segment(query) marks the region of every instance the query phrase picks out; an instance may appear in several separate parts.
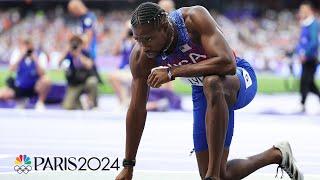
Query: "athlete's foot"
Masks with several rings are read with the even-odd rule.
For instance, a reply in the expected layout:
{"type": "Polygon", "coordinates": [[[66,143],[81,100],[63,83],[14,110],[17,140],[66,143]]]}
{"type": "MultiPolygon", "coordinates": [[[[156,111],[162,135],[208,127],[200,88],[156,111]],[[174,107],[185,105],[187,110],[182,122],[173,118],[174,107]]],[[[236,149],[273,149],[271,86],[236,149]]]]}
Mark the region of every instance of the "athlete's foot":
{"type": "MultiPolygon", "coordinates": [[[[275,145],[274,146],[274,147],[280,150],[282,155],[282,160],[277,169],[277,173],[278,175],[278,169],[281,168],[282,172],[283,173],[283,170],[287,173],[292,180],[303,180],[304,178],[303,174],[300,172],[295,163],[294,160],[292,153],[292,151],[289,143],[287,142],[281,142],[275,145]]],[[[282,177],[283,175],[282,173],[282,177]]],[[[277,177],[277,175],[275,176],[277,177]]]]}

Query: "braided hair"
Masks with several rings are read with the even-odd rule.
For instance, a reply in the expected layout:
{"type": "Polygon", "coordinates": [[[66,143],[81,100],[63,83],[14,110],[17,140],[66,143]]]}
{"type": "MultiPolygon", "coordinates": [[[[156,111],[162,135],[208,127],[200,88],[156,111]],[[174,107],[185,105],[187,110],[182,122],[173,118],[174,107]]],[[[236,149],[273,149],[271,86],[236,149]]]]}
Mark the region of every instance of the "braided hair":
{"type": "Polygon", "coordinates": [[[138,26],[138,25],[149,24],[153,25],[156,27],[158,27],[161,23],[165,22],[164,21],[167,17],[167,13],[157,4],[149,2],[147,2],[139,5],[134,11],[132,15],[131,22],[132,27],[134,28],[138,26]]]}

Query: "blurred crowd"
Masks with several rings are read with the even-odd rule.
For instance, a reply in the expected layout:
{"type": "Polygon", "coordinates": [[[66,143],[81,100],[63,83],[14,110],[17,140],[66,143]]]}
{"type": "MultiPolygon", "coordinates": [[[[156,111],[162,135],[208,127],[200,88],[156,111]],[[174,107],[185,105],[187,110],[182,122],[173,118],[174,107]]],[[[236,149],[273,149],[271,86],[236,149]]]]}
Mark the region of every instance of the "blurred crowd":
{"type": "MultiPolygon", "coordinates": [[[[294,11],[285,11],[277,12],[270,10],[260,17],[257,17],[243,13],[235,17],[228,14],[219,14],[214,11],[211,12],[223,29],[226,38],[238,56],[242,57],[251,61],[251,62],[257,70],[269,70],[273,72],[279,72],[289,59],[287,57],[288,52],[292,51],[299,35],[299,25],[294,11]]],[[[27,13],[23,18],[17,10],[9,10],[0,14],[0,18],[2,22],[0,38],[0,62],[7,64],[22,38],[28,37],[32,38],[36,46],[46,52],[49,58],[50,68],[56,68],[58,59],[63,51],[65,49],[72,34],[76,34],[80,31],[76,25],[75,17],[73,18],[60,7],[56,7],[56,9],[46,12],[40,11],[27,13]]],[[[125,30],[125,25],[130,17],[130,11],[118,11],[104,12],[97,10],[95,13],[97,17],[96,32],[97,30],[97,48],[98,58],[102,61],[112,60],[113,53],[113,45],[118,41],[125,30]]]]}
{"type": "MultiPolygon", "coordinates": [[[[1,33],[0,38],[1,45],[3,50],[1,55],[2,61],[8,71],[4,87],[0,88],[0,107],[5,107],[10,108],[22,105],[23,108],[32,107],[41,111],[45,109],[45,104],[50,103],[61,104],[62,108],[70,110],[77,109],[94,109],[98,108],[98,84],[109,83],[117,96],[119,101],[119,109],[125,109],[128,107],[130,98],[130,87],[132,79],[129,67],[129,56],[134,44],[133,35],[129,25],[129,11],[125,12],[117,11],[104,14],[100,12],[94,12],[87,8],[85,4],[80,0],[70,0],[67,6],[69,15],[64,14],[64,11],[60,8],[45,13],[41,11],[34,13],[29,13],[15,25],[1,33]],[[102,69],[98,61],[109,56],[118,56],[120,61],[120,65],[115,65],[112,72],[107,75],[107,82],[103,82],[102,78],[98,71],[102,69]],[[47,70],[51,68],[64,70],[66,83],[61,84],[51,81],[47,70]],[[15,103],[22,100],[22,103],[15,103]]],[[[173,92],[170,82],[166,87],[155,90],[151,88],[147,109],[151,111],[165,111],[171,109],[181,109],[181,98],[173,92]]],[[[174,10],[174,3],[170,0],[163,0],[159,3],[164,9],[168,9],[168,12],[174,10]]],[[[108,58],[113,60],[118,58],[108,58]]]]}
{"type": "Polygon", "coordinates": [[[242,57],[250,61],[257,71],[271,71],[275,73],[282,70],[283,65],[285,67],[288,62],[293,59],[288,59],[288,53],[294,51],[299,35],[299,25],[296,17],[294,13],[289,11],[276,12],[271,10],[266,12],[264,16],[258,18],[244,15],[233,19],[229,19],[225,16],[221,15],[217,15],[217,22],[221,25],[227,39],[231,46],[239,57],[242,57]]]}
{"type": "Polygon", "coordinates": [[[9,11],[4,11],[0,12],[0,33],[1,33],[8,30],[9,29],[20,21],[20,15],[18,11],[14,10],[7,10],[9,11]]]}
{"type": "MultiPolygon", "coordinates": [[[[81,0],[70,0],[67,7],[59,7],[46,11],[27,11],[22,13],[16,9],[7,10],[0,13],[0,67],[9,68],[9,77],[6,81],[6,87],[0,89],[0,99],[5,100],[38,96],[35,107],[43,110],[47,101],[60,102],[65,109],[92,109],[98,107],[98,84],[103,82],[99,72],[108,71],[107,81],[115,92],[121,107],[128,108],[130,96],[131,74],[129,68],[129,56],[135,42],[132,36],[129,22],[131,11],[118,10],[114,11],[89,10],[81,0]],[[48,69],[64,69],[67,83],[62,85],[51,82],[46,73],[48,69]]],[[[298,55],[294,55],[296,45],[299,41],[300,28],[296,12],[284,10],[280,12],[269,10],[259,15],[249,11],[233,11],[222,14],[212,10],[211,14],[216,20],[229,44],[237,56],[248,60],[257,71],[270,72],[285,75],[294,74],[293,69],[294,64],[301,69],[298,55]]],[[[158,90],[151,88],[147,109],[161,111],[181,108],[181,99],[173,90],[172,83],[167,84],[169,85],[158,90]]],[[[160,0],[159,5],[169,13],[174,9],[174,2],[170,0],[160,0]]]]}
{"type": "MultiPolygon", "coordinates": [[[[40,49],[48,55],[48,62],[51,62],[50,68],[57,68],[57,64],[58,60],[62,54],[61,54],[68,45],[68,40],[75,34],[80,34],[77,24],[77,19],[71,16],[60,7],[55,8],[57,9],[47,12],[40,11],[34,12],[29,12],[26,16],[20,18],[19,10],[8,10],[8,12],[0,14],[0,18],[3,22],[1,27],[7,27],[0,29],[0,62],[3,64],[8,64],[14,53],[23,39],[27,38],[31,38],[36,47],[40,49]],[[10,21],[10,26],[6,25],[8,16],[14,16],[19,20],[10,21]]],[[[130,13],[129,11],[120,11],[106,12],[96,11],[97,21],[96,26],[98,49],[98,56],[108,56],[112,55],[113,45],[120,38],[122,31],[124,31],[123,27],[125,22],[129,19],[130,13]]]]}

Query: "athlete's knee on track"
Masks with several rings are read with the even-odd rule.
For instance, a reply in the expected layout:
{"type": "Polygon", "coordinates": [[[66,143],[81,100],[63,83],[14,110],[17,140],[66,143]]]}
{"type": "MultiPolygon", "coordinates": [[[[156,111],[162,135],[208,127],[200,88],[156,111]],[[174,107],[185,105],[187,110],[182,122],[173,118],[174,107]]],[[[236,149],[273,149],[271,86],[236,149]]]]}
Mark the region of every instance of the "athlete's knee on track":
{"type": "Polygon", "coordinates": [[[227,161],[223,163],[221,163],[220,172],[220,179],[223,180],[234,180],[234,179],[230,173],[229,171],[228,173],[227,166],[227,161]]]}
{"type": "Polygon", "coordinates": [[[223,180],[235,180],[231,178],[230,177],[223,174],[220,174],[220,179],[223,180]]]}
{"type": "Polygon", "coordinates": [[[221,167],[220,170],[220,179],[223,180],[232,180],[232,177],[230,175],[230,173],[229,175],[226,169],[226,167],[221,167]]]}

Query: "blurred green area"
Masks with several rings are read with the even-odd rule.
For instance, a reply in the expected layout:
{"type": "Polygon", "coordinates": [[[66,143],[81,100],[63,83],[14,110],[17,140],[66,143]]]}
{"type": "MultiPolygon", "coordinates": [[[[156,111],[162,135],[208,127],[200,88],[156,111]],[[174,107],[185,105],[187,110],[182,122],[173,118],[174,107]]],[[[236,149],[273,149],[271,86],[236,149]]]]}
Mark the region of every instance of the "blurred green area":
{"type": "MultiPolygon", "coordinates": [[[[258,74],[258,91],[261,93],[266,93],[270,94],[274,93],[295,92],[297,92],[299,88],[299,80],[295,78],[291,77],[290,78],[286,77],[280,77],[275,75],[269,74],[258,74]]],[[[174,81],[174,88],[177,93],[182,94],[190,94],[191,92],[191,87],[186,83],[179,79],[178,79],[174,81]]],[[[65,81],[64,73],[61,71],[52,70],[48,72],[49,76],[54,83],[64,83],[65,81]]],[[[108,75],[107,73],[101,73],[102,78],[105,83],[104,84],[99,86],[99,91],[104,94],[109,94],[113,93],[113,91],[110,85],[107,81],[106,79],[108,75]]],[[[5,83],[5,80],[8,76],[8,72],[5,70],[0,70],[0,87],[3,87],[5,83]]],[[[320,87],[320,80],[317,80],[318,87],[320,87]]]]}

